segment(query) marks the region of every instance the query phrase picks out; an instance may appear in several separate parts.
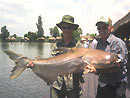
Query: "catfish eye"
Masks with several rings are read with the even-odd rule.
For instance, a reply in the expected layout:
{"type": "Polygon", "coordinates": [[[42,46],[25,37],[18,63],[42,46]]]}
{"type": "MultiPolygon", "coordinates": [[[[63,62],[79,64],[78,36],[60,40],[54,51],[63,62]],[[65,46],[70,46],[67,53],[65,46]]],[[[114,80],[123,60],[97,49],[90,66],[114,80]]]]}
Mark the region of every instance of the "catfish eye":
{"type": "Polygon", "coordinates": [[[105,57],[107,60],[110,59],[111,56],[109,55],[108,55],[105,57]]]}

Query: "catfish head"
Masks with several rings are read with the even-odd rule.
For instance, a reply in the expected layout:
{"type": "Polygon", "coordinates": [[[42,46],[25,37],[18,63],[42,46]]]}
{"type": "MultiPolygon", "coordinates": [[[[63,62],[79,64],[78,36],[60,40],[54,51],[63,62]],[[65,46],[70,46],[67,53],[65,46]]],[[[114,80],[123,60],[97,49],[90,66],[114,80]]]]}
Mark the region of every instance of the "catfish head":
{"type": "Polygon", "coordinates": [[[94,50],[92,54],[92,52],[89,52],[82,57],[83,62],[85,62],[87,64],[91,64],[92,65],[97,69],[103,69],[111,67],[117,66],[118,56],[117,54],[108,52],[100,51],[97,50],[95,53],[94,50]]]}

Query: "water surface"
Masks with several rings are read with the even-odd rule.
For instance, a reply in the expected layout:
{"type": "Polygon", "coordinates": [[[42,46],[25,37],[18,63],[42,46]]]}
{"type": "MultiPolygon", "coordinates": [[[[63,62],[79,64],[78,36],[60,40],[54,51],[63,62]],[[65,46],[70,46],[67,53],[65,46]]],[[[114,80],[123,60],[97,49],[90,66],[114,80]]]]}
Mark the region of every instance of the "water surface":
{"type": "Polygon", "coordinates": [[[13,43],[0,43],[0,98],[43,98],[43,96],[46,96],[49,91],[49,86],[47,86],[45,82],[34,74],[30,69],[26,69],[19,77],[14,80],[10,80],[10,73],[13,67],[14,66],[15,66],[14,62],[11,60],[9,58],[3,51],[7,50],[11,50],[15,52],[31,58],[35,58],[35,57],[39,56],[43,58],[47,58],[51,56],[51,54],[50,56],[52,44],[48,43],[25,43],[15,42],[13,43]]]}

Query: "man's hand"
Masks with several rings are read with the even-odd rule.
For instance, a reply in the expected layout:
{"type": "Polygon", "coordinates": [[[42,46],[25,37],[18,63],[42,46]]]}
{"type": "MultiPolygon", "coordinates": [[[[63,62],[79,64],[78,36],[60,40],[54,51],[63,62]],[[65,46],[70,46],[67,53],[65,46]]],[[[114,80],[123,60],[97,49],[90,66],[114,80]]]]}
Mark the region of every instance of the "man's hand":
{"type": "Polygon", "coordinates": [[[26,65],[28,68],[33,68],[34,66],[34,65],[32,61],[28,61],[30,62],[26,65]]]}
{"type": "Polygon", "coordinates": [[[84,70],[83,74],[87,74],[89,72],[95,72],[96,70],[94,66],[90,64],[88,65],[84,68],[84,70]]]}

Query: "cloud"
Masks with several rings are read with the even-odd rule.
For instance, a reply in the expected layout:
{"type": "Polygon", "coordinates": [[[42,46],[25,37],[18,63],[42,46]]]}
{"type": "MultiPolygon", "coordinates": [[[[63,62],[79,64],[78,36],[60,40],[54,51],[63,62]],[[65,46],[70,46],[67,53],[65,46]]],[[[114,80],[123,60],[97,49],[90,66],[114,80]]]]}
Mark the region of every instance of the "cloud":
{"type": "Polygon", "coordinates": [[[38,16],[40,15],[42,16],[43,26],[45,33],[45,35],[49,35],[49,28],[51,28],[55,26],[56,24],[57,23],[61,21],[63,15],[67,15],[68,14],[74,16],[75,20],[75,23],[79,24],[83,31],[84,35],[87,33],[97,33],[97,31],[95,25],[96,22],[99,17],[103,15],[106,15],[111,17],[113,21],[113,24],[125,15],[127,14],[130,9],[130,5],[129,0],[1,0],[0,3],[0,18],[1,22],[0,23],[0,27],[5,25],[8,27],[7,28],[11,34],[15,34],[15,32],[18,36],[22,36],[29,31],[34,31],[34,33],[37,29],[36,27],[36,23],[38,20],[38,16]]]}

